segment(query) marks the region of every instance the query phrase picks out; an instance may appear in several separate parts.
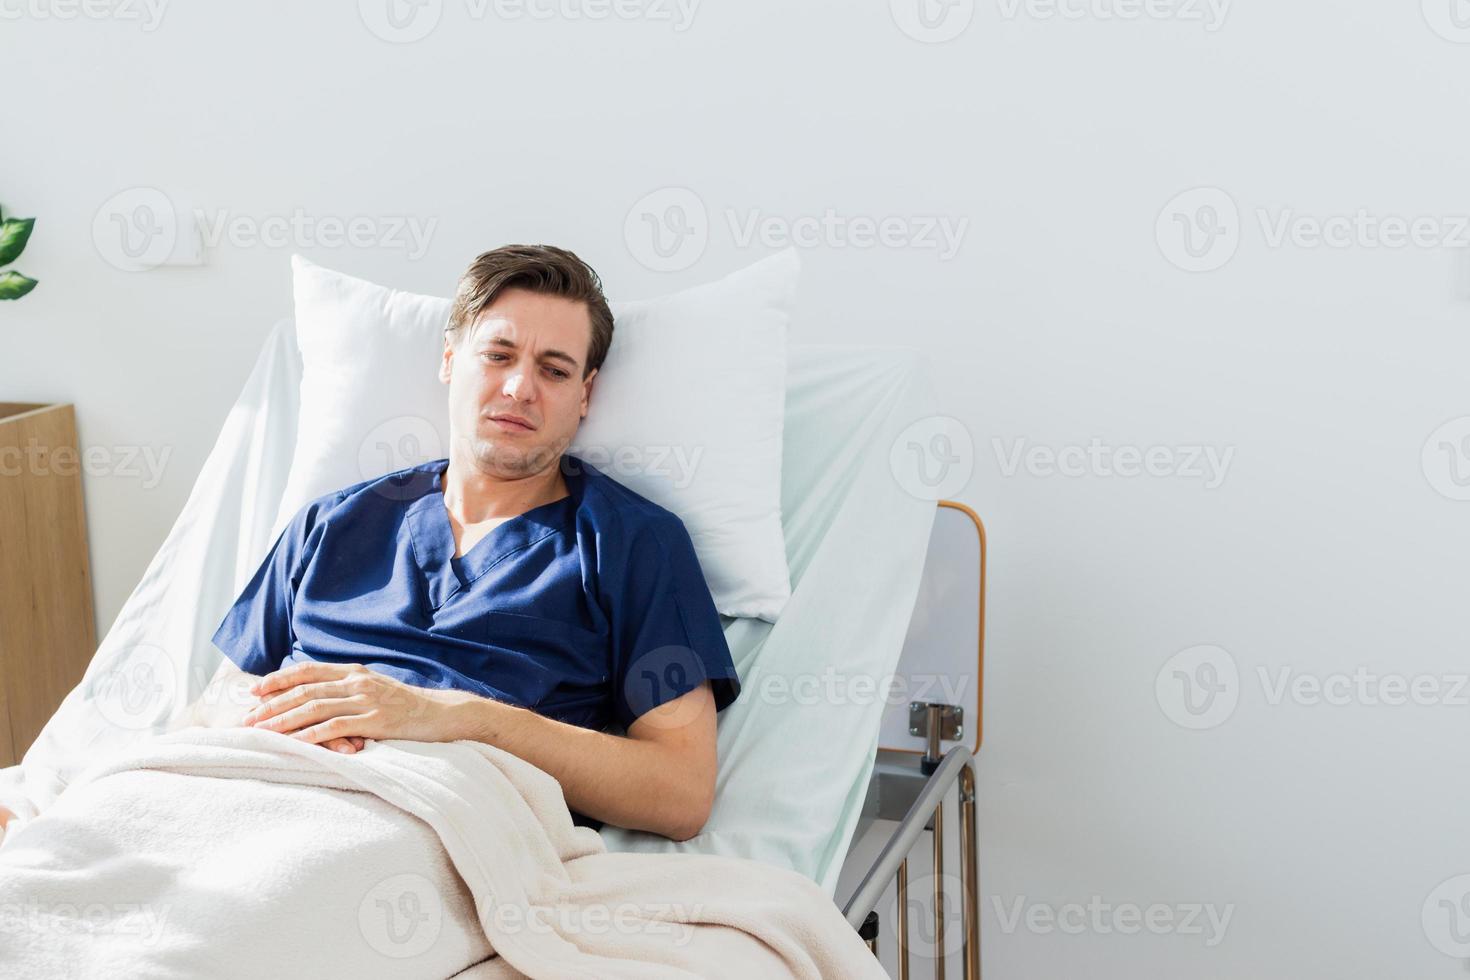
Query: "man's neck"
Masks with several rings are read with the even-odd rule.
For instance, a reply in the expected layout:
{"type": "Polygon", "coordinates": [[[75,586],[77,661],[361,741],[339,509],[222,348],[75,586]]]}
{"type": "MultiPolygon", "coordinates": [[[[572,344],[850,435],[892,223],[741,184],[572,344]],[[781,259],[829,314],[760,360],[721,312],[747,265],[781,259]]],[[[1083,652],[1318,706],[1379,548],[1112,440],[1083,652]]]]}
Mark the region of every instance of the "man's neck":
{"type": "Polygon", "coordinates": [[[559,460],[539,472],[516,478],[507,478],[484,472],[470,462],[451,456],[443,481],[444,505],[459,523],[469,525],[495,520],[504,520],[566,496],[569,490],[560,471],[559,460]]]}

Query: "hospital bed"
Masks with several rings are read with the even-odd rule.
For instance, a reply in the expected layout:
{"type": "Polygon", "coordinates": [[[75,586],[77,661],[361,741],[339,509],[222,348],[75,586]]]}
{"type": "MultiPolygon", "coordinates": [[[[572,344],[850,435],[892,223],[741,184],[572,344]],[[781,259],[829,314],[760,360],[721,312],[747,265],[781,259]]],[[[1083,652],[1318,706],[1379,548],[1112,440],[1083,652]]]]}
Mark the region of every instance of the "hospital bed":
{"type": "MultiPolygon", "coordinates": [[[[907,908],[907,858],[932,829],[934,882],[944,882],[945,798],[958,800],[964,974],[979,976],[973,750],[960,740],[972,736],[979,747],[979,661],[969,711],[940,699],[894,705],[874,696],[798,697],[804,680],[887,679],[925,649],[963,658],[969,640],[948,638],[954,626],[933,610],[958,605],[971,610],[983,637],[983,527],[959,505],[928,500],[906,491],[892,469],[891,450],[907,426],[935,413],[921,354],[907,348],[792,345],[789,351],[781,506],[793,595],[776,623],[721,617],[744,691],[720,716],[718,798],[703,833],[685,842],[610,826],[601,831],[609,851],[696,852],[755,859],[803,873],[834,896],[853,839],[885,821],[898,827],[862,874],[842,910],[877,953],[878,907],[890,885],[897,885],[899,908],[907,908]],[[969,578],[950,579],[954,542],[979,545],[969,578]],[[879,745],[885,712],[900,717],[902,744],[879,745]],[[921,588],[953,591],[958,582],[962,598],[926,609],[921,588]],[[943,554],[950,565],[926,566],[926,557],[943,554]]],[[[302,367],[292,321],[274,326],[174,526],[100,645],[82,680],[58,708],[20,765],[0,771],[0,796],[20,791],[41,803],[55,797],[72,776],[100,758],[171,727],[207,684],[223,658],[208,639],[273,540],[273,525],[294,449],[302,367]]],[[[934,929],[942,931],[948,910],[936,884],[934,929]]],[[[905,948],[908,916],[896,921],[899,950],[905,948]]],[[[936,974],[943,977],[944,957],[935,957],[936,974]]],[[[897,975],[908,974],[905,954],[897,975]]]]}

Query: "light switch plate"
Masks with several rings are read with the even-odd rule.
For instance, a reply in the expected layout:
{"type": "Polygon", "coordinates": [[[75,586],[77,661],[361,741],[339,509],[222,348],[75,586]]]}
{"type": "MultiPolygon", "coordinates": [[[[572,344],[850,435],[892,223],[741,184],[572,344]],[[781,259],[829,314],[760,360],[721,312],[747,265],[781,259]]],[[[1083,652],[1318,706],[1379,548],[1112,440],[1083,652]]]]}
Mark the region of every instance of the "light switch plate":
{"type": "Polygon", "coordinates": [[[172,249],[167,257],[160,264],[168,266],[200,266],[205,264],[205,250],[201,231],[193,207],[175,206],[174,218],[177,230],[172,249]]]}
{"type": "Polygon", "coordinates": [[[1470,301],[1470,247],[1460,246],[1450,248],[1455,299],[1462,301],[1470,301]]]}

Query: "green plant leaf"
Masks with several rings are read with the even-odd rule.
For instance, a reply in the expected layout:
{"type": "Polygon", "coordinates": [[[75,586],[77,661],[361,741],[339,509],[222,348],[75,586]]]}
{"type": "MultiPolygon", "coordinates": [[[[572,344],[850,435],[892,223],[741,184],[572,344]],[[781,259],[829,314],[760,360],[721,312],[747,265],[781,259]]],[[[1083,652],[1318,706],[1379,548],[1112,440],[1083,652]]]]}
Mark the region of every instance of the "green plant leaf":
{"type": "Polygon", "coordinates": [[[22,219],[11,218],[0,222],[0,265],[8,264],[16,259],[23,251],[29,239],[35,220],[34,218],[22,219]]]}
{"type": "Polygon", "coordinates": [[[31,279],[13,270],[0,273],[0,300],[11,300],[20,298],[30,292],[37,284],[37,280],[31,279]]]}

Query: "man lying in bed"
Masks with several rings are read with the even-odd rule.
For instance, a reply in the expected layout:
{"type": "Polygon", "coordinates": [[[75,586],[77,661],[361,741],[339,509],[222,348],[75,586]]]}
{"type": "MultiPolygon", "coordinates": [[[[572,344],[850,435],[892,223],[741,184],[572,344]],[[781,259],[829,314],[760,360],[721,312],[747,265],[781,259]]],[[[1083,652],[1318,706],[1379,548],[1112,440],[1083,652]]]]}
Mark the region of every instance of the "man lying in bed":
{"type": "Polygon", "coordinates": [[[614,323],[596,274],[570,251],[540,246],[509,246],[479,255],[461,279],[448,324],[439,376],[449,386],[450,456],[312,500],[295,515],[212,638],[234,666],[260,678],[249,688],[260,700],[243,721],[343,752],[358,751],[367,739],[476,740],[499,746],[557,778],[576,824],[597,828],[606,823],[685,840],[700,832],[712,807],[716,770],[715,714],[737,698],[739,681],[688,533],[675,516],[565,452],[587,412],[594,380],[610,344],[614,323]]]}

